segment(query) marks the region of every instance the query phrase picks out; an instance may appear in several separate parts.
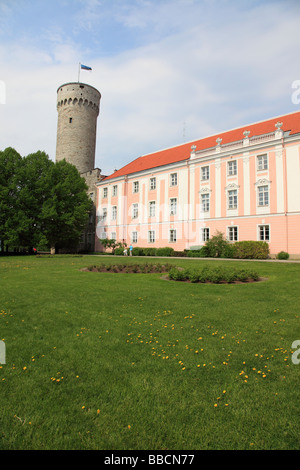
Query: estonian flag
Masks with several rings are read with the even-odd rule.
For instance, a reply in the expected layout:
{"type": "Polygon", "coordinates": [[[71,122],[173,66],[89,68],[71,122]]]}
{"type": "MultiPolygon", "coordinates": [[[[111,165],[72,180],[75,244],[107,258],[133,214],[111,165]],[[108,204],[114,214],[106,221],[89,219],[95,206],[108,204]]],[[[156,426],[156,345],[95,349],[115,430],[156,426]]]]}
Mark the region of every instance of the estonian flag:
{"type": "Polygon", "coordinates": [[[84,65],[81,64],[81,69],[86,70],[92,70],[92,68],[88,66],[84,65]]]}

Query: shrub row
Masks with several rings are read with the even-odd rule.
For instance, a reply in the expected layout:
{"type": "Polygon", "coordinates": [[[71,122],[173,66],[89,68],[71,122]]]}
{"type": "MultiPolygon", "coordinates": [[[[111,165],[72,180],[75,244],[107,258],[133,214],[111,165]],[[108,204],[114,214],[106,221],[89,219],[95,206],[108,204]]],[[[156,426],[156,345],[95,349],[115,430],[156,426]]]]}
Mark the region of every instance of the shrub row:
{"type": "Polygon", "coordinates": [[[181,281],[189,281],[193,283],[201,283],[210,282],[216,284],[223,282],[226,283],[232,283],[237,281],[244,282],[255,281],[259,280],[259,276],[257,272],[250,270],[240,269],[242,270],[225,269],[222,267],[218,267],[212,268],[204,267],[200,270],[188,269],[171,268],[168,275],[170,280],[181,281]]]}
{"type": "MultiPolygon", "coordinates": [[[[259,241],[244,241],[232,243],[232,244],[223,239],[224,243],[214,243],[213,237],[210,241],[199,250],[193,250],[175,251],[172,247],[156,248],[148,248],[134,247],[132,252],[133,256],[149,256],[156,257],[154,256],[191,257],[203,257],[222,258],[245,259],[267,259],[269,256],[269,246],[267,242],[259,241]]],[[[123,248],[118,248],[114,251],[116,255],[123,255],[123,248]]],[[[280,259],[288,259],[286,258],[277,258],[280,259]]]]}
{"type": "MultiPolygon", "coordinates": [[[[231,243],[226,239],[223,233],[217,231],[215,235],[211,238],[198,250],[192,250],[176,251],[171,247],[153,248],[155,247],[148,248],[134,247],[132,252],[133,256],[152,256],[193,257],[231,258],[236,259],[267,259],[270,255],[268,242],[262,241],[242,241],[231,243]]],[[[113,251],[117,255],[123,255],[124,246],[120,246],[113,251]]],[[[280,252],[277,256],[278,259],[288,259],[289,255],[285,252],[280,252]]]]}
{"type": "MultiPolygon", "coordinates": [[[[146,248],[134,247],[132,251],[133,256],[174,256],[174,249],[170,247],[156,248],[146,248]]],[[[123,255],[124,248],[119,248],[115,249],[115,254],[118,255],[123,255]]]]}
{"type": "Polygon", "coordinates": [[[269,256],[269,246],[267,242],[261,241],[243,241],[230,243],[224,238],[223,234],[219,233],[206,242],[206,244],[199,250],[190,250],[186,255],[190,257],[203,257],[222,258],[245,259],[267,259],[269,256]]]}
{"type": "Polygon", "coordinates": [[[91,265],[87,267],[87,271],[99,272],[132,273],[161,273],[168,272],[172,267],[172,265],[167,263],[164,264],[156,263],[128,264],[115,264],[117,265],[109,264],[105,264],[103,263],[99,265],[91,265]]]}

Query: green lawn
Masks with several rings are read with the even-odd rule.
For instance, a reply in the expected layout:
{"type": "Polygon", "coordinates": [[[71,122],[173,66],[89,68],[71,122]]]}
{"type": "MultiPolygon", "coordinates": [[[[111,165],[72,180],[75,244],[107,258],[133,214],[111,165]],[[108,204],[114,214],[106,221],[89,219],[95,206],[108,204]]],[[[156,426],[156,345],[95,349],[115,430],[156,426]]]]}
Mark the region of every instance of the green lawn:
{"type": "MultiPolygon", "coordinates": [[[[279,263],[251,262],[251,267],[268,279],[263,282],[234,285],[195,284],[162,280],[160,274],[123,274],[83,272],[81,268],[94,264],[124,262],[130,263],[155,261],[148,258],[128,258],[85,256],[79,257],[55,256],[51,258],[27,257],[0,258],[0,338],[6,345],[6,364],[0,365],[0,449],[101,449],[106,450],[299,449],[299,366],[292,362],[292,342],[300,339],[299,317],[300,311],[300,263],[279,263]]],[[[222,264],[249,268],[249,262],[167,259],[176,266],[191,267],[222,264]]]]}

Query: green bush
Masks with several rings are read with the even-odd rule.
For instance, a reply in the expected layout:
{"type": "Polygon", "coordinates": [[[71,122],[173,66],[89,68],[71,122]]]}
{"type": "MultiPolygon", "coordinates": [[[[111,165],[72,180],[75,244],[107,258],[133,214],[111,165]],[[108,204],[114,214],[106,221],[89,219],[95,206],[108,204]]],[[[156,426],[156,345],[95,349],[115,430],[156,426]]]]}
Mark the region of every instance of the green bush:
{"type": "Polygon", "coordinates": [[[198,271],[193,270],[189,272],[189,279],[192,283],[196,283],[199,282],[199,271],[198,271]]]}
{"type": "Polygon", "coordinates": [[[157,248],[156,251],[156,256],[173,256],[174,250],[172,247],[164,247],[162,248],[157,248]]]}
{"type": "Polygon", "coordinates": [[[228,248],[230,244],[225,238],[224,234],[222,232],[218,231],[217,231],[216,235],[215,235],[207,241],[205,245],[206,249],[207,256],[215,258],[224,257],[224,254],[228,248]]]}
{"type": "Polygon", "coordinates": [[[142,249],[144,253],[145,256],[156,256],[156,253],[157,249],[152,247],[148,248],[144,248],[142,249]]]}
{"type": "Polygon", "coordinates": [[[224,273],[222,269],[223,268],[216,267],[218,268],[212,269],[208,272],[208,276],[207,281],[217,284],[224,280],[224,273]]]}
{"type": "Polygon", "coordinates": [[[186,270],[182,270],[177,268],[171,268],[169,271],[169,278],[170,280],[181,281],[187,280],[188,278],[189,273],[187,269],[186,270]]]}
{"type": "Polygon", "coordinates": [[[185,257],[187,256],[187,252],[186,250],[184,251],[174,251],[172,255],[174,257],[185,257]]]}
{"type": "Polygon", "coordinates": [[[205,257],[209,256],[209,252],[206,246],[204,245],[201,249],[197,250],[188,250],[187,252],[187,256],[190,257],[205,257]]]}
{"type": "Polygon", "coordinates": [[[289,259],[289,254],[287,252],[283,251],[282,251],[278,253],[276,257],[277,259],[281,260],[285,260],[289,259]]]}
{"type": "Polygon", "coordinates": [[[135,256],[145,256],[145,254],[142,248],[136,247],[134,247],[132,251],[132,255],[135,256]]]}
{"type": "Polygon", "coordinates": [[[222,267],[218,266],[214,268],[209,268],[205,265],[202,269],[198,270],[189,270],[187,269],[183,270],[173,267],[169,270],[169,279],[176,281],[183,281],[188,280],[193,283],[201,283],[210,282],[216,284],[223,282],[231,283],[237,281],[245,282],[252,278],[255,282],[260,278],[257,272],[252,271],[244,269],[240,270],[225,269],[222,267]]]}
{"type": "Polygon", "coordinates": [[[269,255],[269,246],[267,242],[261,241],[241,241],[239,242],[235,242],[234,245],[235,252],[234,257],[240,259],[267,259],[269,255]]]}

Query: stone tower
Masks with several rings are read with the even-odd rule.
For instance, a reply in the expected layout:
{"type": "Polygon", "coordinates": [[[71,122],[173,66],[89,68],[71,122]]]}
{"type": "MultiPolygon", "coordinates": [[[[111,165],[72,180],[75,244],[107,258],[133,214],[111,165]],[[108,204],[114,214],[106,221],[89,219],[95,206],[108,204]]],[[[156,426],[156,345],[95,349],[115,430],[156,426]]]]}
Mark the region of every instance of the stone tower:
{"type": "Polygon", "coordinates": [[[56,154],[56,161],[64,160],[74,165],[85,180],[88,187],[88,194],[94,205],[89,217],[89,221],[85,230],[82,235],[78,250],[80,251],[94,251],[95,239],[96,209],[95,204],[96,194],[95,183],[104,178],[99,168],[95,168],[95,158],[97,119],[99,112],[101,95],[99,91],[92,86],[78,82],[71,82],[60,86],[57,91],[57,106],[58,116],[57,131],[56,154]]]}
{"type": "Polygon", "coordinates": [[[77,167],[80,174],[94,169],[95,163],[96,133],[99,111],[101,95],[99,91],[93,87],[89,85],[77,82],[71,82],[60,86],[57,91],[57,107],[58,115],[57,132],[56,155],[56,162],[64,159],[77,167]]]}

